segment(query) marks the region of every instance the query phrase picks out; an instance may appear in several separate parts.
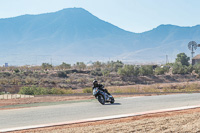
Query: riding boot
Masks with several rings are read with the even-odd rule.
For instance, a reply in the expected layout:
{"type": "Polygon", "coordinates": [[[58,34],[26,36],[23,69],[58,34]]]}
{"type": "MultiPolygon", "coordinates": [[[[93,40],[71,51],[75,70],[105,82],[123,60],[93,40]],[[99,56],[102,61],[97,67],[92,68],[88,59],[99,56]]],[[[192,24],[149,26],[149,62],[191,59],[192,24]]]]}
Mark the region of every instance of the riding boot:
{"type": "Polygon", "coordinates": [[[111,95],[106,88],[105,91],[108,95],[111,95]]]}

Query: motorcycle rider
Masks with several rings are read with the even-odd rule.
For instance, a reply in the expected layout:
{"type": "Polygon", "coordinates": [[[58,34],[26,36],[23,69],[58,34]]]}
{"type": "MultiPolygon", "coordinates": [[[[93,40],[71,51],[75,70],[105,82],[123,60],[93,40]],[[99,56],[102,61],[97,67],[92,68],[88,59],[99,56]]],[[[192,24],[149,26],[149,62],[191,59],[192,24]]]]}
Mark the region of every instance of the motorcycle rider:
{"type": "Polygon", "coordinates": [[[102,84],[98,84],[98,82],[99,81],[95,80],[93,82],[93,88],[92,89],[96,88],[97,86],[98,88],[98,89],[108,94],[109,95],[111,95],[106,88],[105,90],[104,87],[102,84]]]}

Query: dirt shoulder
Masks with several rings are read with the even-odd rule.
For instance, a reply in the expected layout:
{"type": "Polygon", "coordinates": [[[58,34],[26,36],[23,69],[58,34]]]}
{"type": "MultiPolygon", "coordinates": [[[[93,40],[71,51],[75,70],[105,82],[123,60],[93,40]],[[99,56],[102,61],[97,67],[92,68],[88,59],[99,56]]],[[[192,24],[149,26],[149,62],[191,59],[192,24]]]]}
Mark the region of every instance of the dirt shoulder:
{"type": "Polygon", "coordinates": [[[63,132],[68,133],[84,132],[91,133],[112,132],[110,133],[121,132],[138,132],[140,133],[147,132],[151,133],[160,132],[200,132],[200,108],[195,108],[197,109],[193,109],[178,111],[169,112],[161,113],[144,115],[118,119],[93,122],[83,123],[79,124],[65,125],[52,127],[35,129],[30,130],[16,131],[16,133],[24,133],[28,132],[41,133],[55,133],[53,132],[59,133],[63,132]]]}

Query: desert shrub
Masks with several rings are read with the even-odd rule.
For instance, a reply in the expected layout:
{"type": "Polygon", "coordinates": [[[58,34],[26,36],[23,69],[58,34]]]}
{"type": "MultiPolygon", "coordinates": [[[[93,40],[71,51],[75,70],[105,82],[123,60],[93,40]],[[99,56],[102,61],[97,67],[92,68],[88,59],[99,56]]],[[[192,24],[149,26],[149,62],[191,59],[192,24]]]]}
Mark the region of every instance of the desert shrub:
{"type": "Polygon", "coordinates": [[[65,94],[73,94],[73,93],[72,89],[64,89],[56,88],[52,88],[51,90],[50,88],[50,93],[48,94],[54,94],[58,95],[65,94]]]}
{"type": "Polygon", "coordinates": [[[116,73],[120,67],[121,68],[122,68],[124,64],[120,61],[115,62],[113,64],[113,68],[116,73]]]}
{"type": "Polygon", "coordinates": [[[41,83],[45,84],[49,84],[50,83],[50,79],[48,78],[42,78],[38,81],[41,83]]]}
{"type": "Polygon", "coordinates": [[[49,94],[49,89],[45,88],[44,88],[33,86],[29,87],[22,87],[19,92],[19,94],[32,95],[44,95],[49,94]]]}
{"type": "Polygon", "coordinates": [[[51,88],[38,87],[34,86],[30,86],[28,87],[22,87],[19,92],[19,94],[32,95],[42,95],[55,94],[59,95],[60,94],[71,94],[73,93],[71,89],[66,90],[66,89],[55,88],[49,89],[51,88]]]}
{"type": "Polygon", "coordinates": [[[102,70],[103,77],[104,76],[109,76],[110,72],[108,69],[106,69],[102,70]]]}
{"type": "Polygon", "coordinates": [[[34,73],[33,72],[29,70],[30,71],[25,71],[21,74],[26,76],[30,76],[34,73]]]}
{"type": "Polygon", "coordinates": [[[34,90],[34,95],[45,95],[50,94],[50,89],[41,87],[35,87],[34,90]]]}
{"type": "Polygon", "coordinates": [[[120,61],[118,59],[115,63],[114,61],[109,62],[106,64],[107,68],[110,68],[110,71],[118,72],[118,69],[123,67],[124,64],[120,61]]]}
{"type": "Polygon", "coordinates": [[[159,67],[156,67],[155,70],[155,74],[158,75],[163,75],[165,73],[163,68],[159,67]]]}
{"type": "Polygon", "coordinates": [[[140,67],[139,70],[139,74],[143,76],[152,75],[153,73],[153,67],[150,65],[144,65],[140,67]]]}
{"type": "Polygon", "coordinates": [[[70,79],[66,79],[66,83],[71,83],[71,80],[70,79]]]}
{"type": "Polygon", "coordinates": [[[98,69],[102,68],[103,64],[101,62],[97,61],[98,62],[94,62],[92,66],[94,69],[98,69]]]}
{"type": "Polygon", "coordinates": [[[14,69],[15,74],[16,73],[19,73],[20,71],[20,70],[16,68],[17,69],[14,69]]]}
{"type": "Polygon", "coordinates": [[[77,62],[74,66],[74,67],[79,70],[83,70],[87,67],[86,66],[84,62],[77,62]]]}
{"type": "Polygon", "coordinates": [[[34,88],[32,87],[22,87],[19,92],[19,94],[30,95],[34,95],[34,88]]]}
{"type": "Polygon", "coordinates": [[[92,88],[84,88],[83,91],[83,93],[92,93],[92,88]]]}
{"type": "Polygon", "coordinates": [[[7,77],[11,76],[11,73],[7,72],[1,72],[0,75],[0,77],[7,77]]]}
{"type": "Polygon", "coordinates": [[[25,84],[28,85],[33,85],[37,83],[37,79],[36,78],[30,77],[29,76],[25,78],[25,84]]]}
{"type": "Polygon", "coordinates": [[[75,80],[76,79],[72,76],[71,76],[65,81],[68,83],[69,83],[73,84],[75,80]]]}
{"type": "Polygon", "coordinates": [[[156,67],[155,70],[155,74],[158,75],[162,75],[166,73],[167,72],[169,72],[169,67],[165,67],[161,68],[162,67],[156,67]]]}
{"type": "Polygon", "coordinates": [[[7,78],[0,78],[0,85],[4,85],[9,84],[9,79],[7,78]]]}
{"type": "Polygon", "coordinates": [[[59,83],[57,86],[60,88],[68,88],[68,85],[67,84],[59,83]]]}
{"type": "Polygon", "coordinates": [[[194,69],[195,68],[191,65],[190,65],[187,67],[188,73],[192,73],[192,72],[194,69]]]}
{"type": "Polygon", "coordinates": [[[119,68],[118,70],[118,74],[122,76],[137,76],[139,74],[139,70],[137,66],[131,65],[126,65],[122,68],[119,68]]]}
{"type": "Polygon", "coordinates": [[[57,74],[58,77],[62,78],[66,78],[67,76],[66,72],[62,71],[58,71],[57,74]]]}
{"type": "Polygon", "coordinates": [[[94,76],[102,76],[103,75],[100,68],[98,68],[96,69],[91,71],[90,74],[94,76]]]}
{"type": "Polygon", "coordinates": [[[77,79],[77,83],[86,84],[87,82],[87,78],[84,77],[84,78],[77,79]]]}
{"type": "Polygon", "coordinates": [[[114,81],[109,83],[112,85],[118,86],[123,85],[123,82],[121,81],[114,81]]]}
{"type": "Polygon", "coordinates": [[[32,75],[33,77],[38,79],[38,78],[42,77],[39,72],[34,72],[32,75]]]}
{"type": "Polygon", "coordinates": [[[195,65],[194,66],[195,73],[200,74],[200,64],[197,64],[195,65]]]}
{"type": "Polygon", "coordinates": [[[47,69],[51,69],[53,66],[51,64],[47,63],[42,63],[42,69],[47,70],[47,69]]]}
{"type": "Polygon", "coordinates": [[[174,63],[172,73],[175,74],[185,74],[190,73],[188,71],[188,67],[186,65],[182,65],[179,61],[178,63],[174,63]]]}
{"type": "Polygon", "coordinates": [[[50,92],[50,94],[64,94],[63,90],[62,92],[61,89],[53,88],[52,88],[50,92]]]}
{"type": "Polygon", "coordinates": [[[71,65],[64,62],[62,64],[58,66],[60,69],[70,69],[71,67],[71,65]]]}
{"type": "Polygon", "coordinates": [[[14,85],[18,85],[22,84],[20,79],[15,77],[15,78],[10,79],[10,84],[14,85]]]}

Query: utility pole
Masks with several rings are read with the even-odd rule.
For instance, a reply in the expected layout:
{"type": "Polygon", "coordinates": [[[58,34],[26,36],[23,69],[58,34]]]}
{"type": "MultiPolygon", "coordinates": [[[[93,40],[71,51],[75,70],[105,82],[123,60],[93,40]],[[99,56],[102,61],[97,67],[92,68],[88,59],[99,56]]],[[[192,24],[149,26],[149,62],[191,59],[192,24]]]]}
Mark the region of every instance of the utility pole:
{"type": "Polygon", "coordinates": [[[167,54],[166,57],[166,64],[169,63],[168,56],[167,54]]]}
{"type": "Polygon", "coordinates": [[[51,61],[51,66],[52,64],[52,58],[50,59],[51,61]]]}
{"type": "Polygon", "coordinates": [[[37,54],[36,56],[36,67],[37,65],[37,54]]]}

